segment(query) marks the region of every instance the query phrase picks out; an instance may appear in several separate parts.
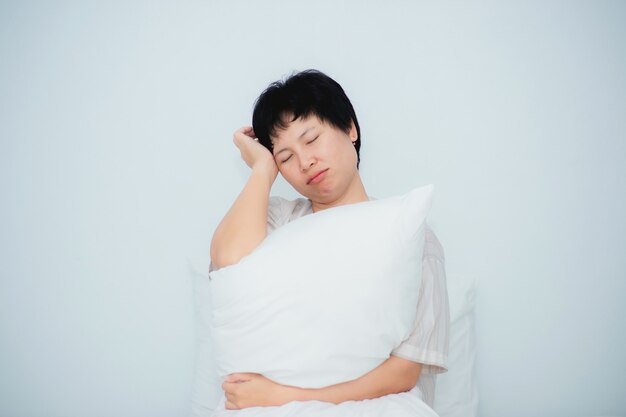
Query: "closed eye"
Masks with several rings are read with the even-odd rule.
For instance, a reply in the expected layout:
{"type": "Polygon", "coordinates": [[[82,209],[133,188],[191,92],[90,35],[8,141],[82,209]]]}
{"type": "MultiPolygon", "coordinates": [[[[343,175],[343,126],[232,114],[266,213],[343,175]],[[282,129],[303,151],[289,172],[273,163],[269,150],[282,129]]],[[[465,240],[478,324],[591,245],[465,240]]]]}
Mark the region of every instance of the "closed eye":
{"type": "Polygon", "coordinates": [[[285,163],[286,162],[290,159],[291,159],[292,155],[291,155],[285,159],[281,161],[281,163],[285,163]]]}
{"type": "Polygon", "coordinates": [[[319,136],[316,137],[310,141],[308,142],[307,143],[307,144],[311,144],[312,143],[316,140],[317,140],[319,136]]]}

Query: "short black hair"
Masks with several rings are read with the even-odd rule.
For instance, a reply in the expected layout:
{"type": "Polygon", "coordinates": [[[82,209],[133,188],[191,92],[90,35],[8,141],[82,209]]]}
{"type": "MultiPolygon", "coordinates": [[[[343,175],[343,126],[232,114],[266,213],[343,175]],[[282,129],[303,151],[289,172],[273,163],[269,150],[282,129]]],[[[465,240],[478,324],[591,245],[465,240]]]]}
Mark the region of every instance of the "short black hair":
{"type": "Polygon", "coordinates": [[[255,102],[252,121],[254,132],[260,143],[272,152],[273,146],[270,136],[275,136],[277,129],[285,129],[289,123],[301,117],[305,118],[313,114],[321,120],[347,133],[351,130],[351,122],[354,122],[357,132],[357,139],[355,143],[355,149],[357,153],[357,169],[361,158],[359,154],[361,137],[359,124],[353,107],[351,103],[340,84],[325,74],[315,69],[309,69],[293,74],[286,79],[271,83],[267,89],[262,92],[255,102]],[[288,114],[293,116],[291,120],[284,119],[288,114]]]}

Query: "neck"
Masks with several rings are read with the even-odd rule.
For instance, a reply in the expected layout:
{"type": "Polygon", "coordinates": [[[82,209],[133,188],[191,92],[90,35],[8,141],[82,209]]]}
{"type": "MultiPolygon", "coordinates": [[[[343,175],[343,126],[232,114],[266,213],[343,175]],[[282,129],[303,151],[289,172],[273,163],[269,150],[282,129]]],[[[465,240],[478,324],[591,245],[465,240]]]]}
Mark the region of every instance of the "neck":
{"type": "Polygon", "coordinates": [[[318,202],[311,200],[312,208],[313,213],[329,208],[348,204],[352,204],[360,202],[369,201],[369,199],[359,174],[357,173],[352,183],[345,194],[344,194],[335,200],[330,202],[318,202]]]}

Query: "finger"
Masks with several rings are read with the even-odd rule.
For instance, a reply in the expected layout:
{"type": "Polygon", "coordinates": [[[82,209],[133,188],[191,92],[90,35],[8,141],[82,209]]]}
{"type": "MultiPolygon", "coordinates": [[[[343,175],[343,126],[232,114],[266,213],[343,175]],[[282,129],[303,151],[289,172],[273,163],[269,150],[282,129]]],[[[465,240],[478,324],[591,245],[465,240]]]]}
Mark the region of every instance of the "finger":
{"type": "Polygon", "coordinates": [[[230,382],[226,381],[222,384],[222,388],[225,393],[233,393],[237,386],[237,382],[230,382]]]}
{"type": "Polygon", "coordinates": [[[236,130],[235,131],[235,136],[238,135],[252,136],[254,135],[254,131],[252,130],[252,126],[245,126],[236,130]]]}
{"type": "Polygon", "coordinates": [[[226,409],[239,409],[233,402],[227,401],[226,402],[226,409]]]}
{"type": "Polygon", "coordinates": [[[237,400],[236,396],[232,395],[226,395],[226,401],[231,403],[235,405],[237,404],[237,400]]]}
{"type": "Polygon", "coordinates": [[[239,380],[240,378],[240,374],[236,373],[234,373],[226,376],[224,381],[227,382],[234,382],[239,380]]]}
{"type": "Polygon", "coordinates": [[[249,126],[245,126],[241,127],[235,131],[236,133],[239,132],[243,132],[248,131],[253,129],[253,127],[248,125],[249,126]]]}
{"type": "Polygon", "coordinates": [[[246,374],[238,373],[234,373],[226,376],[225,381],[231,382],[235,382],[240,381],[247,379],[246,376],[246,374]]]}
{"type": "Polygon", "coordinates": [[[253,137],[247,132],[236,132],[233,137],[233,142],[237,145],[242,144],[248,141],[252,142],[252,140],[257,140],[257,139],[253,137]]]}

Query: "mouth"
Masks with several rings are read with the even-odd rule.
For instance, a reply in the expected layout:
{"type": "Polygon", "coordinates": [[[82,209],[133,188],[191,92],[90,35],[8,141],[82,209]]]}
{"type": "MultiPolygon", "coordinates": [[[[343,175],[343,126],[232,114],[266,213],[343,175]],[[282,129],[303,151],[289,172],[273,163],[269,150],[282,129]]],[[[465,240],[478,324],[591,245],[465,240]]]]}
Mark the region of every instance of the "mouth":
{"type": "Polygon", "coordinates": [[[322,180],[324,176],[324,175],[328,169],[329,168],[326,169],[321,171],[316,174],[307,181],[307,185],[312,183],[316,183],[322,180]]]}

